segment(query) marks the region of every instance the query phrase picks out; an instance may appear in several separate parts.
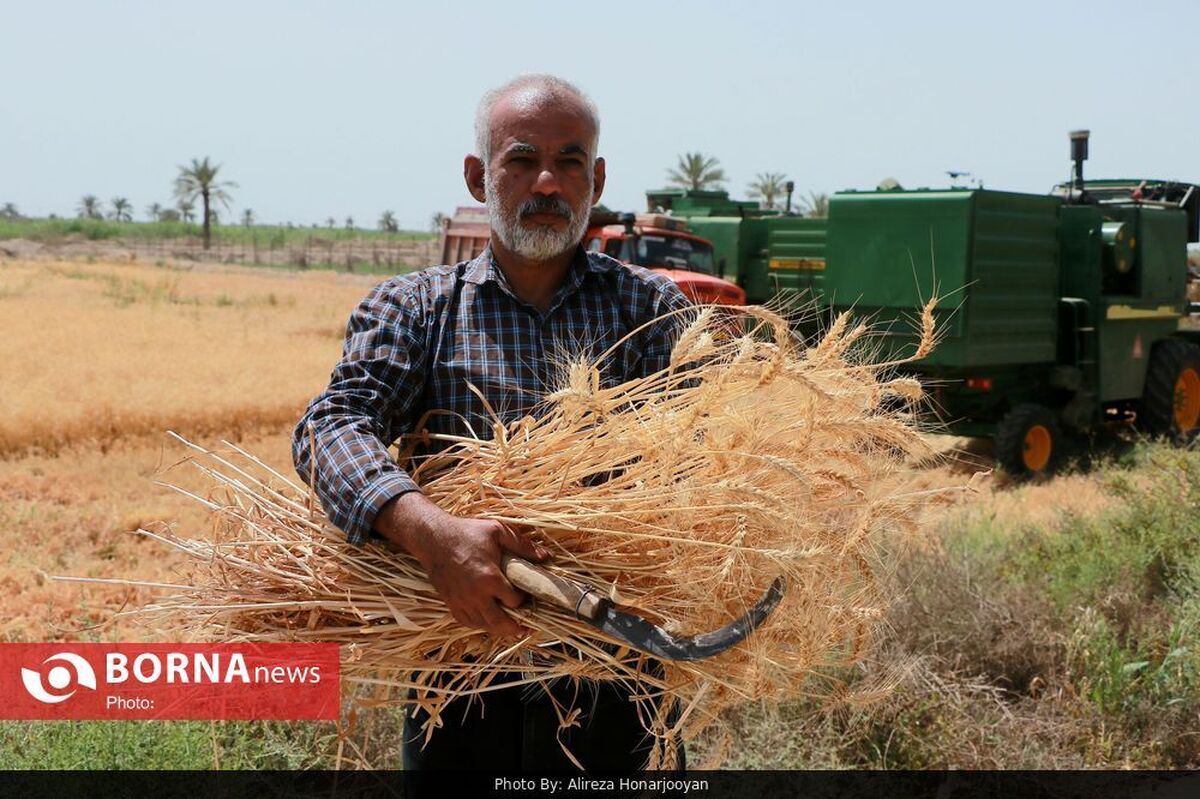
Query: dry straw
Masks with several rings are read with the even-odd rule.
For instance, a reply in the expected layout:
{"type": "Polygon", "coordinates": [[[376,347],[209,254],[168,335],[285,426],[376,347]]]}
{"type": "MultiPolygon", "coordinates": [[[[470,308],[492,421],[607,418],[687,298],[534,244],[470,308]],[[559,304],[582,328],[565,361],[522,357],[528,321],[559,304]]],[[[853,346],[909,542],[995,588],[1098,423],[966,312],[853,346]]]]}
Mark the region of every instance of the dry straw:
{"type": "MultiPolygon", "coordinates": [[[[225,454],[202,451],[193,461],[222,488],[205,501],[218,519],[210,540],[143,531],[193,556],[194,572],[185,585],[137,613],[165,614],[174,632],[222,639],[343,643],[344,676],[381,701],[400,701],[413,688],[431,733],[447,700],[509,685],[559,679],[623,680],[635,689],[646,726],[659,741],[649,766],[671,762],[677,732],[686,740],[719,720],[720,711],[746,700],[779,700],[838,689],[832,671],[863,656],[884,604],[874,576],[887,559],[882,532],[913,530],[934,494],[906,489],[905,464],[928,453],[910,412],[922,393],[913,379],[893,376],[900,361],[871,363],[868,329],[840,315],[811,347],[797,340],[782,315],[748,306],[735,326],[726,310],[701,308],[677,340],[668,370],[613,387],[601,385],[598,360],[564,364],[562,384],[545,398],[543,415],[494,426],[489,440],[423,435],[401,441],[402,452],[429,438],[447,448],[411,468],[423,491],[448,512],[523,525],[552,553],[551,570],[605,589],[615,600],[676,634],[710,631],[741,615],[779,575],[787,577],[786,596],[767,622],[744,642],[713,659],[654,667],[650,660],[552,606],[533,604],[514,612],[532,632],[520,641],[500,641],[455,623],[414,559],[377,545],[350,547],[320,512],[308,490],[236,447],[225,454]],[[680,713],[669,721],[663,697],[679,700],[680,713]]],[[[928,352],[934,341],[932,303],[922,312],[917,358],[928,352]]],[[[579,722],[588,705],[583,691],[579,707],[559,707],[563,729],[579,722]]]]}

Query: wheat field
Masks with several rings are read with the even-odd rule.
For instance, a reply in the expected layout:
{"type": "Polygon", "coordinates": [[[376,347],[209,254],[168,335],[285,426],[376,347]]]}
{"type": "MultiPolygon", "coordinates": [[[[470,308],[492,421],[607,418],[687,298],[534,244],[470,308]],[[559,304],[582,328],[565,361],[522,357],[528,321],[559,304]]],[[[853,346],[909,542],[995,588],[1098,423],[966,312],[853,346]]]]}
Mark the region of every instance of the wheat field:
{"type": "Polygon", "coordinates": [[[0,360],[3,364],[4,413],[0,418],[0,458],[30,453],[53,454],[71,446],[88,445],[104,449],[135,436],[156,436],[168,428],[196,437],[237,436],[254,430],[279,428],[296,419],[307,401],[320,389],[338,355],[346,318],[376,278],[323,273],[259,273],[249,270],[183,269],[139,264],[0,261],[0,360]]]}
{"type": "Polygon", "coordinates": [[[125,587],[89,588],[48,580],[48,574],[111,577],[136,573],[152,580],[169,579],[176,564],[174,556],[131,533],[140,526],[163,524],[199,530],[208,522],[198,503],[154,484],[161,480],[202,492],[207,488],[185,468],[173,468],[183,450],[164,433],[171,429],[217,447],[222,439],[243,441],[278,469],[290,469],[290,430],[310,398],[321,389],[339,353],[346,318],[378,277],[226,268],[135,263],[0,260],[0,386],[3,392],[0,434],[0,587],[4,592],[0,640],[55,640],[94,636],[153,637],[153,631],[104,632],[91,629],[118,609],[141,601],[145,594],[125,587]]]}

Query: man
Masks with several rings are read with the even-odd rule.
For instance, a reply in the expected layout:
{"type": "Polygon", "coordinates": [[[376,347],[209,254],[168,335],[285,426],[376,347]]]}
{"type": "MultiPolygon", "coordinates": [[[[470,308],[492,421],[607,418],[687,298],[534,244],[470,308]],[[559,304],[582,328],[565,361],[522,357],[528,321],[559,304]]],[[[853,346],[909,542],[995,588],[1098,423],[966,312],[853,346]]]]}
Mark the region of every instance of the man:
{"type": "MultiPolygon", "coordinates": [[[[492,520],[454,517],[429,501],[385,448],[432,409],[452,412],[427,416],[426,429],[433,432],[489,436],[490,422],[482,401],[467,388],[474,383],[508,422],[537,411],[539,397],[553,381],[556,356],[586,347],[601,353],[635,329],[689,303],[667,278],[581,249],[589,212],[604,190],[605,161],[596,155],[600,125],[595,107],[576,87],[551,75],[522,76],[483,97],[476,116],[476,154],[465,157],[464,176],[471,195],[488,206],[491,245],[476,259],[394,278],[375,288],[350,317],[344,351],[326,390],[312,402],[294,433],[293,450],[298,473],[312,484],[331,520],[356,543],[376,534],[394,542],[418,560],[457,621],[496,636],[517,636],[522,628],[504,611],[526,600],[502,575],[499,562],[504,551],[540,562],[548,553],[521,533],[492,520]]],[[[488,693],[483,702],[446,708],[442,726],[423,749],[414,718],[406,726],[405,767],[515,769],[568,767],[557,741],[557,718],[545,693],[515,689],[488,693]]],[[[627,691],[606,685],[597,687],[582,726],[565,737],[573,752],[588,769],[635,769],[644,761],[644,732],[627,691]]],[[[613,385],[666,367],[676,324],[665,320],[634,335],[604,363],[603,380],[613,385]]]]}

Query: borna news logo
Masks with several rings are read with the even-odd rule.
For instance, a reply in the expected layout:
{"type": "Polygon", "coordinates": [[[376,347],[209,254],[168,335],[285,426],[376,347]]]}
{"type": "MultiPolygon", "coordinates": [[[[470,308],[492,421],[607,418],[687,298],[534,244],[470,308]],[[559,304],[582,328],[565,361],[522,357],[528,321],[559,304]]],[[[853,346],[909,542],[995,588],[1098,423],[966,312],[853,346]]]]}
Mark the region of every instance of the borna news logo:
{"type": "Polygon", "coordinates": [[[47,704],[55,704],[65,701],[75,694],[79,687],[83,687],[95,690],[97,686],[96,675],[90,664],[80,655],[69,652],[62,652],[47,657],[42,664],[43,671],[50,663],[58,663],[51,666],[45,676],[45,681],[52,691],[66,693],[53,693],[44,686],[42,671],[25,668],[21,668],[21,678],[26,691],[37,701],[47,704]]]}
{"type": "Polygon", "coordinates": [[[233,719],[250,720],[337,720],[340,706],[340,656],[337,644],[321,643],[98,644],[0,643],[0,719],[23,720],[48,719],[162,719],[185,720],[233,719]]]}

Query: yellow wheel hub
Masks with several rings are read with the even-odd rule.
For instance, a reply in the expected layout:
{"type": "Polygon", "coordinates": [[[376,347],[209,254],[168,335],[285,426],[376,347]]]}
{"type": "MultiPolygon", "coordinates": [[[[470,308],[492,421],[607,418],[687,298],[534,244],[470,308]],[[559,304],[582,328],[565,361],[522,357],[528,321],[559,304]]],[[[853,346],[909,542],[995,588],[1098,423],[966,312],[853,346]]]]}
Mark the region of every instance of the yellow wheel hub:
{"type": "Polygon", "coordinates": [[[1186,433],[1194,429],[1200,421],[1200,376],[1195,368],[1189,367],[1182,370],[1175,384],[1174,395],[1174,419],[1179,432],[1186,433]]]}
{"type": "Polygon", "coordinates": [[[1049,462],[1052,450],[1052,437],[1049,429],[1042,425],[1032,425],[1024,435],[1022,460],[1026,468],[1033,472],[1043,471],[1049,462]]]}

